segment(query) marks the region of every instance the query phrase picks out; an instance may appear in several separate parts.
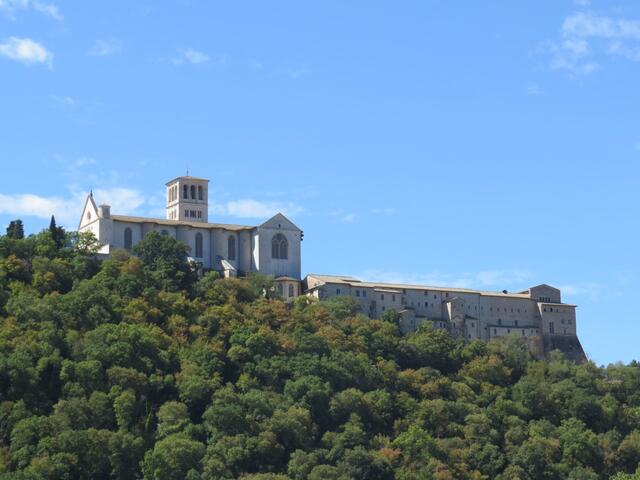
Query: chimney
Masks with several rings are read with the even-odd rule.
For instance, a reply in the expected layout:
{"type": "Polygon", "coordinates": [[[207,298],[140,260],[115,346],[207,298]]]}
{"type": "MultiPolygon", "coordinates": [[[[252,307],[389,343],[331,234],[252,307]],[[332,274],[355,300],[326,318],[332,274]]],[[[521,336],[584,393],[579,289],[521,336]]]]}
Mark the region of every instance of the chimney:
{"type": "Polygon", "coordinates": [[[104,219],[109,219],[110,217],[110,206],[105,204],[103,204],[99,206],[99,217],[103,218],[104,219]]]}

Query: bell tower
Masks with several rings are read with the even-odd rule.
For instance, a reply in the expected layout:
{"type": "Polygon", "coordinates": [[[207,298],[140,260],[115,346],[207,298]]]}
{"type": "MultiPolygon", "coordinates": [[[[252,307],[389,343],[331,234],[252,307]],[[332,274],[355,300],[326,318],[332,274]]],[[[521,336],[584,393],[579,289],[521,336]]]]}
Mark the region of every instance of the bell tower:
{"type": "Polygon", "coordinates": [[[171,220],[208,223],[208,186],[209,180],[190,176],[182,176],[174,179],[166,184],[167,201],[166,208],[166,219],[171,220]]]}

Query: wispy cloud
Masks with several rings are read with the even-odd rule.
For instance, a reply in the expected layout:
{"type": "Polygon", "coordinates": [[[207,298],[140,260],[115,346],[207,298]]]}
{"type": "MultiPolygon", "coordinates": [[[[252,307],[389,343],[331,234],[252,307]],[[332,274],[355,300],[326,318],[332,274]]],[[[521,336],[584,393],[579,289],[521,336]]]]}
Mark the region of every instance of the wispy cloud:
{"type": "Polygon", "coordinates": [[[96,164],[96,160],[94,158],[90,157],[80,157],[76,159],[74,163],[76,167],[82,167],[86,166],[95,165],[96,164]]]}
{"type": "MultiPolygon", "coordinates": [[[[44,196],[32,193],[6,194],[0,193],[0,214],[10,215],[16,218],[31,217],[47,219],[53,214],[59,222],[69,228],[75,228],[81,212],[87,192],[70,189],[67,196],[44,196]]],[[[116,188],[99,188],[94,190],[94,198],[100,203],[111,204],[114,211],[120,214],[128,214],[137,213],[145,203],[145,197],[139,190],[118,187],[116,188]]]]}
{"type": "Polygon", "coordinates": [[[222,204],[216,204],[213,209],[212,213],[216,213],[241,218],[267,218],[279,213],[286,215],[295,215],[302,212],[303,208],[298,205],[291,203],[265,202],[253,199],[243,199],[239,200],[232,200],[222,204]]]}
{"type": "Polygon", "coordinates": [[[55,196],[51,197],[46,197],[28,193],[8,195],[0,193],[0,214],[4,214],[11,215],[16,217],[31,216],[44,219],[49,218],[53,213],[58,218],[64,222],[71,220],[71,212],[77,210],[74,200],[55,196]]]}
{"type": "Polygon", "coordinates": [[[111,206],[113,212],[126,215],[137,212],[145,203],[145,197],[142,192],[136,189],[117,187],[113,188],[98,188],[93,190],[94,197],[98,203],[105,203],[111,206]]]}
{"type": "Polygon", "coordinates": [[[524,289],[531,282],[533,275],[528,270],[518,269],[491,270],[476,272],[466,272],[458,274],[445,274],[438,272],[414,273],[380,270],[367,270],[355,276],[364,280],[387,283],[398,283],[424,285],[444,286],[461,288],[494,289],[502,290],[506,288],[513,288],[524,289]]]}
{"type": "Polygon", "coordinates": [[[525,89],[525,93],[530,96],[538,96],[543,94],[542,89],[536,84],[528,84],[525,89]]]}
{"type": "MultiPolygon", "coordinates": [[[[559,287],[563,295],[573,297],[585,297],[592,301],[596,301],[602,296],[603,292],[610,292],[606,285],[596,282],[583,282],[583,283],[563,285],[559,287]]],[[[562,300],[566,301],[566,297],[562,300]]]]}
{"type": "Polygon", "coordinates": [[[97,40],[95,44],[88,50],[87,55],[92,56],[100,56],[98,57],[110,56],[118,54],[122,52],[123,46],[122,41],[118,39],[111,39],[107,40],[97,40]]]}
{"type": "Polygon", "coordinates": [[[333,217],[344,223],[352,223],[354,222],[356,218],[356,214],[351,212],[346,212],[340,209],[329,212],[329,216],[333,217]]]}
{"type": "Polygon", "coordinates": [[[218,65],[222,65],[226,62],[226,58],[224,55],[220,55],[213,57],[207,53],[191,48],[184,49],[179,49],[175,55],[169,60],[175,65],[181,65],[185,64],[198,65],[213,63],[218,65]]]}
{"type": "Polygon", "coordinates": [[[254,59],[250,59],[249,61],[249,65],[252,69],[257,70],[262,70],[264,67],[264,63],[259,60],[254,59]]]}
{"type": "MultiPolygon", "coordinates": [[[[640,20],[597,15],[591,12],[576,12],[566,17],[561,28],[561,39],[547,44],[548,49],[551,53],[551,68],[581,75],[593,73],[601,67],[599,57],[603,56],[619,56],[634,61],[640,61],[640,20]]],[[[580,6],[587,6],[589,2],[579,2],[580,6]]]]}
{"type": "Polygon", "coordinates": [[[32,4],[34,9],[40,13],[44,14],[56,20],[61,21],[65,18],[64,17],[57,6],[53,4],[49,4],[37,1],[32,2],[32,4]]]}
{"type": "Polygon", "coordinates": [[[66,106],[75,106],[77,102],[73,97],[66,95],[50,95],[50,99],[57,105],[66,106]]]}
{"type": "Polygon", "coordinates": [[[0,0],[0,11],[1,11],[13,18],[17,10],[23,10],[32,9],[37,12],[45,15],[57,21],[62,21],[64,17],[60,10],[56,5],[36,0],[0,0]]]}
{"type": "Polygon", "coordinates": [[[294,80],[298,80],[308,75],[311,72],[307,68],[301,67],[294,68],[286,68],[281,70],[282,74],[294,80]]]}
{"type": "Polygon", "coordinates": [[[397,213],[397,209],[392,207],[383,207],[381,208],[375,208],[371,210],[372,213],[380,215],[389,215],[397,213]]]}
{"type": "Polygon", "coordinates": [[[35,41],[29,38],[11,37],[0,43],[0,55],[9,59],[21,62],[26,65],[30,65],[43,64],[51,67],[53,59],[53,54],[42,45],[35,41]]]}

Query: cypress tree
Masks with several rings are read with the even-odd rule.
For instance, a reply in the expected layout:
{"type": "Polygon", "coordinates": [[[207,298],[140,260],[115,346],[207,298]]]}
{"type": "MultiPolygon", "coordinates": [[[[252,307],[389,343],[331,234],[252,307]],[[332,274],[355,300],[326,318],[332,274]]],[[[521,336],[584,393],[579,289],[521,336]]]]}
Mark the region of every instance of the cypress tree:
{"type": "Polygon", "coordinates": [[[49,227],[49,230],[54,241],[58,249],[62,248],[64,246],[65,236],[65,232],[63,227],[58,227],[56,223],[54,215],[52,215],[49,227]]]}

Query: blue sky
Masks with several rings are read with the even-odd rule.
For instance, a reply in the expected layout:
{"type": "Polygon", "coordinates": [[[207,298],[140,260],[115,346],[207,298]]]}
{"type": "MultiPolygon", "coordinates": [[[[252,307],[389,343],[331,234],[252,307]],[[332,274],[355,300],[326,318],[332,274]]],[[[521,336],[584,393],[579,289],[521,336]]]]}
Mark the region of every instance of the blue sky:
{"type": "Polygon", "coordinates": [[[586,352],[599,364],[640,358],[638,343],[640,160],[640,6],[637,2],[586,0],[453,2],[449,1],[363,2],[220,2],[191,0],[156,2],[71,2],[51,0],[0,0],[0,226],[21,217],[30,233],[45,227],[52,212],[69,228],[75,228],[84,195],[92,187],[98,200],[111,203],[114,213],[162,216],[165,181],[186,172],[211,179],[212,221],[254,224],[281,210],[305,230],[302,272],[349,274],[371,280],[453,285],[495,290],[519,290],[544,282],[563,288],[565,301],[578,304],[578,329],[586,352]]]}

